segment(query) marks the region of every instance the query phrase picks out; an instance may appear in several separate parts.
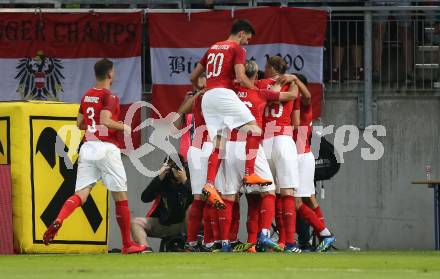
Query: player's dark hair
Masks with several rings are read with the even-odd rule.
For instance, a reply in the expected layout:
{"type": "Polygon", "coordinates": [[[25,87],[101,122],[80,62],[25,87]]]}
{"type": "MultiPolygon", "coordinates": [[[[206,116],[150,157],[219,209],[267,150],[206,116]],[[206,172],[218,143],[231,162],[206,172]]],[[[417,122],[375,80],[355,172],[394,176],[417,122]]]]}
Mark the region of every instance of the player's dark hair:
{"type": "Polygon", "coordinates": [[[94,66],[95,76],[97,80],[101,81],[106,79],[108,74],[113,68],[113,62],[108,59],[104,58],[96,62],[94,66]]]}
{"type": "Polygon", "coordinates": [[[238,34],[240,31],[244,31],[244,32],[249,34],[256,35],[255,30],[251,23],[247,20],[236,20],[233,24],[231,28],[231,34],[234,35],[238,34]]]}
{"type": "Polygon", "coordinates": [[[298,77],[298,78],[303,84],[307,86],[308,85],[308,81],[306,77],[302,74],[298,73],[293,73],[294,75],[298,77]]]}
{"type": "Polygon", "coordinates": [[[287,64],[283,58],[279,56],[273,56],[269,58],[268,57],[267,64],[270,66],[279,74],[285,74],[286,71],[288,67],[287,64]]]}
{"type": "Polygon", "coordinates": [[[265,74],[264,71],[260,70],[259,70],[257,74],[257,78],[258,80],[263,79],[265,78],[265,74]]]}
{"type": "Polygon", "coordinates": [[[248,78],[251,78],[258,73],[258,67],[255,61],[251,60],[247,60],[245,66],[245,73],[248,78]]]}

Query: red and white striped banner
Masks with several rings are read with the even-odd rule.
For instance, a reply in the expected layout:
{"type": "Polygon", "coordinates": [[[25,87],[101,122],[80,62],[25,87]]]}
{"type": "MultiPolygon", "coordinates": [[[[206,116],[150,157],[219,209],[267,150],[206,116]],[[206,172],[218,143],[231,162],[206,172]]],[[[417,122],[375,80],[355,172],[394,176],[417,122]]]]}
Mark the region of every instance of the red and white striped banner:
{"type": "Polygon", "coordinates": [[[228,37],[231,25],[235,19],[247,19],[254,25],[257,34],[251,40],[247,50],[247,59],[255,59],[262,70],[267,58],[274,55],[279,55],[283,57],[289,66],[288,72],[296,72],[304,74],[307,78],[312,95],[314,118],[318,117],[321,112],[323,57],[323,46],[327,20],[327,12],[305,9],[271,7],[273,8],[258,8],[233,11],[218,11],[195,13],[148,13],[149,23],[151,54],[151,66],[153,85],[153,104],[164,117],[169,113],[176,110],[182,101],[186,92],[192,89],[189,80],[189,75],[192,70],[209,46],[228,37]]]}
{"type": "Polygon", "coordinates": [[[115,79],[112,86],[112,91],[120,97],[123,113],[127,110],[129,105],[141,99],[142,90],[141,71],[141,56],[142,12],[134,13],[76,13],[72,14],[62,13],[0,13],[0,80],[0,101],[9,100],[35,99],[42,100],[56,100],[74,103],[79,103],[83,94],[95,83],[93,66],[98,59],[107,58],[114,62],[115,72],[115,79]]]}

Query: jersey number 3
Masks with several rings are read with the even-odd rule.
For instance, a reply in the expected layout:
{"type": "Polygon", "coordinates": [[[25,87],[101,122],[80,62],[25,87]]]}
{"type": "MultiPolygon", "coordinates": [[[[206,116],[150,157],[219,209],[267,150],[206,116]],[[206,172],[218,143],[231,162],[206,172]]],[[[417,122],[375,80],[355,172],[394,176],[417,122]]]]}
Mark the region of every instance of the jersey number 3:
{"type": "Polygon", "coordinates": [[[87,125],[87,128],[88,132],[93,133],[95,133],[97,131],[96,128],[96,121],[94,120],[95,112],[93,107],[88,107],[87,110],[86,109],[88,119],[92,120],[91,121],[91,125],[87,125]]]}
{"type": "Polygon", "coordinates": [[[207,78],[216,77],[220,75],[222,68],[224,58],[224,54],[223,53],[219,53],[215,54],[214,53],[210,53],[207,58],[207,78]],[[211,71],[210,66],[212,63],[212,69],[211,71]]]}

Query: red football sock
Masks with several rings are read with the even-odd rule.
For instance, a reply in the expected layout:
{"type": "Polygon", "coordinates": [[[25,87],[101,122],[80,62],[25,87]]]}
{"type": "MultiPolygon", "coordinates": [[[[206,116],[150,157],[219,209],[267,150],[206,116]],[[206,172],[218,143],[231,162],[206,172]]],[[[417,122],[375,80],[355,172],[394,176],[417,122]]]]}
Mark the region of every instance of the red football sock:
{"type": "Polygon", "coordinates": [[[275,208],[275,218],[278,231],[279,234],[279,238],[278,242],[281,243],[286,243],[286,234],[284,221],[283,216],[283,206],[282,199],[280,195],[276,195],[275,208]]]}
{"type": "Polygon", "coordinates": [[[261,199],[259,195],[251,194],[247,194],[249,195],[246,195],[248,205],[247,226],[247,231],[248,235],[247,242],[250,243],[254,243],[254,245],[257,241],[257,235],[259,231],[260,209],[260,203],[261,199]]]}
{"type": "Polygon", "coordinates": [[[217,148],[215,148],[211,154],[208,160],[207,175],[207,183],[214,185],[216,176],[219,168],[220,166],[221,160],[219,157],[219,149],[217,148]]]}
{"type": "Polygon", "coordinates": [[[211,225],[213,240],[216,241],[220,240],[219,230],[218,215],[218,211],[215,207],[211,206],[209,208],[209,213],[211,221],[211,225]]]}
{"type": "Polygon", "coordinates": [[[197,240],[197,233],[200,231],[204,205],[205,205],[205,201],[199,200],[193,200],[189,213],[189,216],[187,232],[187,242],[196,242],[197,240]]]}
{"type": "Polygon", "coordinates": [[[204,233],[204,243],[210,243],[214,242],[213,233],[211,222],[210,209],[211,205],[209,203],[205,202],[203,210],[203,219],[204,229],[203,227],[204,233]]]}
{"type": "Polygon", "coordinates": [[[254,169],[257,152],[259,148],[259,145],[261,137],[259,136],[248,135],[246,141],[246,149],[245,147],[246,152],[245,171],[245,175],[249,175],[253,173],[254,173],[254,169]]]}
{"type": "Polygon", "coordinates": [[[306,205],[302,203],[298,210],[300,217],[308,222],[318,234],[325,229],[325,226],[321,220],[316,216],[315,212],[306,205]]]}
{"type": "Polygon", "coordinates": [[[130,211],[128,205],[128,200],[124,200],[120,201],[116,201],[116,216],[117,222],[120,228],[122,241],[124,247],[128,247],[132,244],[130,230],[130,221],[131,223],[130,215],[130,211]]]}
{"type": "Polygon", "coordinates": [[[233,206],[232,215],[232,224],[230,230],[229,239],[232,243],[232,241],[236,241],[238,240],[238,236],[240,221],[240,207],[239,202],[234,202],[233,206]]]}
{"type": "Polygon", "coordinates": [[[296,224],[296,217],[295,198],[292,196],[283,196],[282,199],[282,206],[283,218],[285,226],[286,243],[289,244],[294,244],[295,242],[296,224]]]}
{"type": "Polygon", "coordinates": [[[220,240],[229,240],[229,235],[231,227],[233,206],[234,201],[224,200],[226,207],[226,208],[222,210],[218,210],[217,215],[218,213],[218,218],[219,234],[220,240]]]}
{"type": "Polygon", "coordinates": [[[262,229],[266,229],[270,230],[272,225],[273,220],[275,216],[275,195],[267,194],[269,195],[264,195],[261,199],[260,216],[262,229]]]}
{"type": "Polygon", "coordinates": [[[322,212],[320,206],[319,206],[317,207],[314,209],[313,209],[317,217],[321,220],[325,227],[325,220],[322,212]]]}
{"type": "Polygon", "coordinates": [[[81,199],[78,195],[72,195],[66,200],[57,217],[56,220],[62,223],[66,218],[70,216],[73,211],[82,204],[81,199]]]}

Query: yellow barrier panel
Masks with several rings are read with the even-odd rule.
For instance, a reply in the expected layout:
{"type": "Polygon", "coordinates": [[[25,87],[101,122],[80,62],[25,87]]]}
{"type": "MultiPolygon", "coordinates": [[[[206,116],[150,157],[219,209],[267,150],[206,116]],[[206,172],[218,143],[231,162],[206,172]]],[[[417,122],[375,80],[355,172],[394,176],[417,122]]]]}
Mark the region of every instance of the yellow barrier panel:
{"type": "Polygon", "coordinates": [[[54,243],[49,246],[43,244],[42,237],[47,227],[56,217],[65,200],[74,193],[76,174],[78,150],[82,134],[76,127],[76,116],[80,105],[52,102],[28,101],[20,102],[0,102],[0,164],[10,163],[12,175],[13,219],[14,235],[14,248],[20,253],[106,253],[108,249],[108,194],[106,188],[100,183],[94,187],[88,200],[82,207],[77,209],[64,223],[55,239],[54,243]]]}

